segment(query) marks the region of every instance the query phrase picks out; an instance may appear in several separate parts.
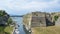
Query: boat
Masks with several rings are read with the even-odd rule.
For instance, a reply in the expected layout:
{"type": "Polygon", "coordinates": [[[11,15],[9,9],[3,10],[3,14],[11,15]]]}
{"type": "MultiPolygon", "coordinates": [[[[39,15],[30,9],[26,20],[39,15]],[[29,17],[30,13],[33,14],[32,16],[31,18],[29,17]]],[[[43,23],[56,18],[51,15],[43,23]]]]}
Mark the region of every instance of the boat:
{"type": "Polygon", "coordinates": [[[15,29],[15,33],[18,34],[20,33],[18,29],[15,29]]]}
{"type": "Polygon", "coordinates": [[[20,27],[20,25],[17,26],[20,27]]]}

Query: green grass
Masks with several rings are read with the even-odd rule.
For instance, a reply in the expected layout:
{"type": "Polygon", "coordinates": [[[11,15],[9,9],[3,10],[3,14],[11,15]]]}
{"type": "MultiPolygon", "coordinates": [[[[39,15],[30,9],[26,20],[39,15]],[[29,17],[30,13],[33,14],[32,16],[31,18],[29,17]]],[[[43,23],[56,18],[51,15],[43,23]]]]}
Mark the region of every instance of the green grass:
{"type": "Polygon", "coordinates": [[[13,27],[9,26],[7,26],[4,30],[5,32],[11,34],[13,30],[13,27]]]}
{"type": "Polygon", "coordinates": [[[13,27],[11,26],[0,26],[0,34],[11,34],[13,30],[13,27]]]}
{"type": "Polygon", "coordinates": [[[4,32],[4,27],[0,26],[0,33],[3,29],[4,32]]]}
{"type": "Polygon", "coordinates": [[[33,32],[33,34],[60,34],[60,26],[52,26],[48,27],[42,27],[38,28],[40,27],[32,28],[33,32]]]}
{"type": "Polygon", "coordinates": [[[1,25],[0,28],[0,34],[4,34],[4,25],[3,28],[1,25]]]}

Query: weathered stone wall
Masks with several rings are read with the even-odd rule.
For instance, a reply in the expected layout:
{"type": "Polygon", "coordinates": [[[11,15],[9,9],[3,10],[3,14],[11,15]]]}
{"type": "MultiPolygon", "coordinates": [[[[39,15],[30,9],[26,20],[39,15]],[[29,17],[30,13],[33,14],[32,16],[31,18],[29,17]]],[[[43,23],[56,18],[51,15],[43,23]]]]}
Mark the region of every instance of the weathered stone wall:
{"type": "Polygon", "coordinates": [[[60,15],[60,12],[53,12],[55,13],[51,13],[52,21],[52,22],[56,24],[53,25],[57,25],[55,26],[59,25],[59,21],[60,17],[59,19],[60,15]],[[58,17],[57,21],[55,21],[54,16],[58,16],[58,17]]]}
{"type": "Polygon", "coordinates": [[[52,22],[55,21],[54,18],[54,16],[59,16],[60,18],[60,12],[53,12],[55,13],[51,13],[52,21],[52,22]]]}
{"type": "Polygon", "coordinates": [[[31,24],[31,20],[32,14],[27,14],[23,16],[23,23],[28,31],[29,28],[30,30],[31,24]]]}
{"type": "Polygon", "coordinates": [[[49,26],[53,24],[52,22],[51,15],[49,13],[39,12],[33,12],[29,14],[26,14],[23,18],[23,24],[25,25],[26,29],[30,29],[32,27],[41,27],[46,26],[44,27],[49,26]]]}
{"type": "Polygon", "coordinates": [[[60,26],[60,16],[56,22],[55,21],[55,26],[60,26]]]}
{"type": "Polygon", "coordinates": [[[37,27],[41,27],[46,26],[44,27],[48,26],[52,26],[53,24],[57,26],[60,26],[60,13],[56,13],[52,14],[39,12],[32,12],[31,14],[25,15],[24,20],[23,18],[24,22],[25,28],[27,27],[28,31],[33,32],[35,32],[31,29],[37,27]],[[58,20],[54,22],[54,17],[55,15],[59,16],[58,20]],[[28,18],[25,17],[30,17],[28,18]]]}
{"type": "Polygon", "coordinates": [[[60,22],[60,12],[55,12],[53,14],[52,12],[52,17],[53,19],[51,20],[55,22],[55,26],[59,26],[60,22]],[[55,21],[54,17],[57,16],[58,16],[58,19],[55,21]]]}
{"type": "Polygon", "coordinates": [[[45,13],[37,12],[33,12],[32,15],[31,27],[35,27],[46,26],[45,15],[45,13]]]}
{"type": "Polygon", "coordinates": [[[46,14],[46,25],[48,26],[52,26],[53,24],[51,14],[46,14]]]}

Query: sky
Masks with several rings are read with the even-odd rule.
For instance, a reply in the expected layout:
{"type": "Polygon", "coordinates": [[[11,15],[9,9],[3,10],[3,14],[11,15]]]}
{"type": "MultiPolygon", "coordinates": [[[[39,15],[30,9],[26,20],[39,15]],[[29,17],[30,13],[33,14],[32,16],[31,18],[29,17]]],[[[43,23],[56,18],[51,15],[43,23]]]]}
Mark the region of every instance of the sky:
{"type": "Polygon", "coordinates": [[[17,15],[22,15],[28,13],[37,11],[44,12],[59,12],[60,10],[60,0],[0,0],[0,10],[5,10],[8,14],[17,15]]]}

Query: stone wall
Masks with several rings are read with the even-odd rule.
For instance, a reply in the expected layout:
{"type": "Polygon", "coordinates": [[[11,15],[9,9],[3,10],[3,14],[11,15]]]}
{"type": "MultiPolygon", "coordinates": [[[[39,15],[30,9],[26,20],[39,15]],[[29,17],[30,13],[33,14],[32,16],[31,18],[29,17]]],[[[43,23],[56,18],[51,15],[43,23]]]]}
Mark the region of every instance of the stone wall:
{"type": "Polygon", "coordinates": [[[56,22],[55,21],[55,26],[60,26],[60,16],[56,22]]]}
{"type": "Polygon", "coordinates": [[[32,14],[27,14],[23,16],[23,25],[25,25],[26,29],[29,30],[31,26],[31,20],[32,14]]]}
{"type": "Polygon", "coordinates": [[[52,23],[53,21],[54,25],[57,25],[55,26],[59,25],[60,16],[60,12],[53,12],[55,13],[51,13],[52,19],[52,23]],[[58,16],[58,18],[55,22],[54,16],[58,16]]]}
{"type": "Polygon", "coordinates": [[[37,27],[46,26],[45,15],[45,13],[37,12],[33,12],[32,15],[31,27],[37,27]]]}
{"type": "Polygon", "coordinates": [[[49,13],[39,12],[33,12],[29,14],[28,14],[23,17],[23,22],[25,26],[30,27],[28,26],[34,27],[38,27],[47,26],[52,24],[51,19],[51,15],[49,13]]]}
{"type": "Polygon", "coordinates": [[[32,29],[30,28],[41,27],[45,27],[53,25],[52,20],[51,14],[42,12],[33,12],[28,14],[27,14],[23,16],[23,24],[25,27],[27,31],[32,32],[32,29]]]}

